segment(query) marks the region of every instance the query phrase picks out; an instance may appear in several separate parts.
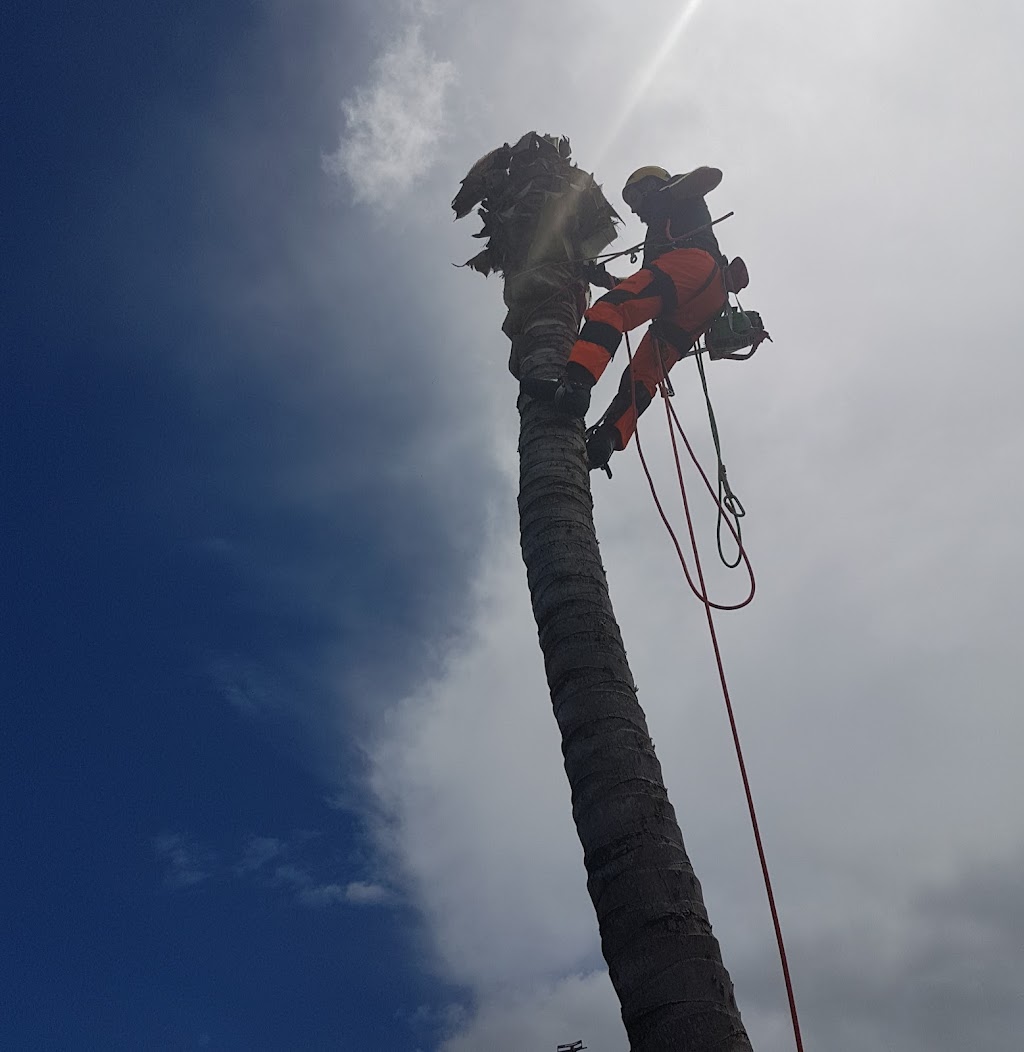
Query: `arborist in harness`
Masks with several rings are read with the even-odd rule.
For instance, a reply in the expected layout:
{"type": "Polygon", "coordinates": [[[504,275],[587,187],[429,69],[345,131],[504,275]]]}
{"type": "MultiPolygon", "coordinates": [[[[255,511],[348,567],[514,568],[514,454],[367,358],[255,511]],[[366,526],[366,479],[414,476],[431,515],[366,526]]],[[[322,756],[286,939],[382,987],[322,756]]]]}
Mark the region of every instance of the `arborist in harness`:
{"type": "Polygon", "coordinates": [[[592,283],[611,289],[585,312],[584,325],[569,357],[563,381],[541,381],[548,386],[526,392],[551,399],[562,412],[584,418],[590,404],[592,388],[607,367],[626,332],[646,322],[653,321],[621,379],[618,391],[600,421],[586,433],[586,447],[590,468],[606,468],[613,451],[624,449],[634,432],[638,415],[644,412],[673,365],[688,353],[723,310],[729,320],[728,294],[746,286],[746,269],[739,258],[730,265],[719,248],[705,196],[722,182],[722,171],[704,166],[677,177],[657,166],[641,167],[628,178],[622,192],[624,202],[647,225],[642,269],[621,281],[612,277],[603,266],[588,265],[587,276],[592,283]]]}

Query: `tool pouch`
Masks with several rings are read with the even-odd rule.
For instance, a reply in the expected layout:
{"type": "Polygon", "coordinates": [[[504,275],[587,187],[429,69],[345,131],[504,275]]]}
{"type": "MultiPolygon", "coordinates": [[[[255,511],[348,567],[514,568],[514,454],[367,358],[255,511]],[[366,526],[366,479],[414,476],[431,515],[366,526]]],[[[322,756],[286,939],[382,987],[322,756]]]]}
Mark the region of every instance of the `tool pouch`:
{"type": "Polygon", "coordinates": [[[737,257],[725,265],[723,269],[725,284],[728,293],[734,295],[746,288],[749,284],[749,273],[746,265],[741,257],[737,257]]]}

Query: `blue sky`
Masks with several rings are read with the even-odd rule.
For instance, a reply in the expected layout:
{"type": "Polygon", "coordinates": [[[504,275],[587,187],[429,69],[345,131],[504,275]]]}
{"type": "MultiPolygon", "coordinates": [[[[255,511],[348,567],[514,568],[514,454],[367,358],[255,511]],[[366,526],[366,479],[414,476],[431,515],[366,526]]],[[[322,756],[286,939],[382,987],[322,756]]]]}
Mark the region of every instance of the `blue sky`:
{"type": "MultiPolygon", "coordinates": [[[[328,645],[342,664],[356,652],[386,678],[385,653],[416,651],[421,619],[446,609],[440,579],[455,552],[411,485],[399,509],[419,526],[383,558],[377,540],[400,511],[368,472],[344,482],[345,521],[280,497],[291,471],[322,467],[326,455],[371,440],[382,453],[416,429],[416,405],[370,403],[364,392],[337,385],[318,397],[307,384],[324,357],[322,310],[289,300],[292,324],[237,324],[216,289],[259,280],[280,252],[282,197],[297,224],[337,223],[335,193],[316,161],[337,135],[338,100],[300,57],[316,49],[327,15],[312,4],[276,24],[258,4],[182,5],[160,12],[125,3],[90,13],[67,5],[17,5],[4,11],[5,232],[2,427],[4,495],[3,624],[4,999],[0,1043],[11,1048],[236,1048],[414,1047],[432,1028],[417,1011],[431,985],[414,966],[414,936],[402,908],[308,906],[274,869],[237,873],[254,836],[287,842],[274,861],[298,866],[314,885],[372,881],[362,822],[349,810],[328,806],[337,779],[325,777],[326,764],[359,764],[358,754],[321,756],[312,744],[329,700],[316,672],[328,645]],[[274,138],[286,124],[297,149],[285,157],[261,147],[249,185],[261,220],[250,223],[218,168],[217,136],[274,138]],[[263,700],[270,690],[302,699],[292,711],[263,700]],[[244,343],[249,355],[223,352],[244,343]]],[[[357,274],[340,295],[383,297],[388,290],[357,274]]],[[[369,353],[374,338],[361,325],[341,337],[369,353]]],[[[357,217],[333,231],[338,240],[366,237],[357,217]]],[[[344,20],[362,32],[358,10],[344,20]]]]}
{"type": "MultiPolygon", "coordinates": [[[[0,874],[0,1045],[16,1048],[542,1050],[582,1037],[594,1052],[622,1052],[626,1042],[600,955],[517,547],[515,385],[507,374],[500,282],[450,267],[476,253],[474,218],[453,225],[448,203],[475,158],[530,129],[570,135],[576,158],[618,203],[617,187],[638,164],[722,167],[713,211],[736,210],[719,240],[751,265],[750,298],[777,340],[749,363],[708,369],[732,483],[749,511],[744,533],[760,582],[754,606],[719,623],[810,1048],[1003,1052],[1021,1031],[1022,922],[1021,625],[1021,355],[1001,305],[1016,303],[1022,223],[1018,4],[817,0],[648,2],[643,19],[613,0],[523,0],[517,9],[444,0],[359,4],[306,0],[86,8],[15,0],[0,13],[4,122],[0,454],[2,477],[0,808],[6,851],[0,874]]],[[[613,599],[665,774],[756,1049],[792,1048],[770,926],[699,607],[686,592],[634,458],[624,455],[613,481],[595,479],[595,512],[613,599]]],[[[708,456],[698,384],[682,363],[675,404],[708,456]]],[[[644,448],[669,480],[666,440],[650,422],[644,448]]],[[[740,585],[715,573],[723,597],[740,585]]]]}

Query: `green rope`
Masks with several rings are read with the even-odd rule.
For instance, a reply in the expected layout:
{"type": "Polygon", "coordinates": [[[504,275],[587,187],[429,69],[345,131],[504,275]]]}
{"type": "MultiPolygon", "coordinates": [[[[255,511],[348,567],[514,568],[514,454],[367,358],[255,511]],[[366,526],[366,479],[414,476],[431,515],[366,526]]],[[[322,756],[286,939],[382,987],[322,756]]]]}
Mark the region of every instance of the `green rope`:
{"type": "Polygon", "coordinates": [[[746,515],[743,505],[730,486],[725,465],[722,456],[720,436],[714,411],[709,392],[702,355],[698,346],[695,358],[702,385],[718,466],[718,496],[719,502],[716,535],[719,558],[728,569],[736,568],[742,560],[742,536],[740,520],[746,515]],[[724,554],[722,537],[722,521],[727,513],[732,515],[738,548],[738,553],[734,561],[730,561],[724,554]]]}

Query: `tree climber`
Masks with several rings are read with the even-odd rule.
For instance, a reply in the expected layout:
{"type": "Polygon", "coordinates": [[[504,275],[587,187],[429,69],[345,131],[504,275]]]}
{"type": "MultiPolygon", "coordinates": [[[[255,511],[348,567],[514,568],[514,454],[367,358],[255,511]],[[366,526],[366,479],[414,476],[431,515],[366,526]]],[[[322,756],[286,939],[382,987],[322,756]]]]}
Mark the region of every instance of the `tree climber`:
{"type": "Polygon", "coordinates": [[[668,372],[685,354],[727,304],[725,262],[711,225],[712,217],[703,197],[721,183],[722,171],[704,166],[678,177],[657,166],[645,166],[630,175],[621,193],[626,204],[647,226],[642,269],[623,280],[614,279],[602,266],[587,265],[590,282],[611,289],[585,312],[585,322],[570,355],[562,382],[544,381],[556,407],[571,416],[585,417],[590,404],[591,390],[611,360],[624,333],[648,321],[653,321],[622,376],[618,391],[600,421],[587,432],[586,445],[590,469],[606,467],[613,451],[625,448],[636,427],[637,416],[645,410],[668,372]]]}

